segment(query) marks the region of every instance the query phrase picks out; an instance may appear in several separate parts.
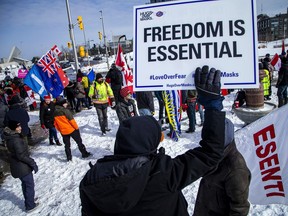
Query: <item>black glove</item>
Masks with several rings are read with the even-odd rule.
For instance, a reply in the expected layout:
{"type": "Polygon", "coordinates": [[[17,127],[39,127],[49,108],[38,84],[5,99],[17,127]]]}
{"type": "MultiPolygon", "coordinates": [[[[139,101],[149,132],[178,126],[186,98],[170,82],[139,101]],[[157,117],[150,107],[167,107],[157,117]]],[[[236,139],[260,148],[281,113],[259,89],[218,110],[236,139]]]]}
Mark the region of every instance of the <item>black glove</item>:
{"type": "Polygon", "coordinates": [[[215,109],[220,111],[223,107],[222,102],[224,98],[222,97],[221,96],[221,85],[220,81],[221,75],[221,71],[214,68],[211,68],[209,71],[209,66],[206,65],[202,67],[202,69],[198,67],[195,72],[195,84],[198,94],[198,99],[199,103],[203,105],[206,110],[209,109],[215,109]]]}
{"type": "Polygon", "coordinates": [[[38,172],[38,167],[36,163],[35,164],[32,168],[33,169],[35,174],[38,172]]]}

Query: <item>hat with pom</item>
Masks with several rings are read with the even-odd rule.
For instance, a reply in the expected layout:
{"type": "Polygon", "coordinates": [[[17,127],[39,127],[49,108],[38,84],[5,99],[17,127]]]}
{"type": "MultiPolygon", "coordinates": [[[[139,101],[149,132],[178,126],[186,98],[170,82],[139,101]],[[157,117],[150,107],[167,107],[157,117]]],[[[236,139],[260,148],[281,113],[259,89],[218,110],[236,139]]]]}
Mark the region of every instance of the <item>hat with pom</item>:
{"type": "Polygon", "coordinates": [[[45,94],[44,99],[51,99],[51,96],[50,95],[46,95],[45,94]]]}
{"type": "Polygon", "coordinates": [[[125,87],[120,90],[120,95],[124,98],[129,94],[131,94],[130,89],[129,91],[128,87],[125,87]]]}

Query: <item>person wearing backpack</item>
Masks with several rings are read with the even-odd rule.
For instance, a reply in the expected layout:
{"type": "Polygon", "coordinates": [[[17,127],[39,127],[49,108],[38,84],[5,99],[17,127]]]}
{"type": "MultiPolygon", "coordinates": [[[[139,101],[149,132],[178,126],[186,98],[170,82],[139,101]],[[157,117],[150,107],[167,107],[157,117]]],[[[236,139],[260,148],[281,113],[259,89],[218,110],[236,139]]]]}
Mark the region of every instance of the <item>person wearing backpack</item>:
{"type": "Polygon", "coordinates": [[[120,96],[120,92],[123,80],[123,74],[117,67],[115,63],[114,62],[111,66],[111,67],[106,76],[107,83],[109,81],[111,85],[111,89],[112,89],[116,104],[118,103],[120,96]]]}
{"type": "Polygon", "coordinates": [[[116,106],[116,104],[114,98],[113,92],[109,84],[103,80],[103,78],[102,74],[98,73],[97,72],[95,81],[91,84],[88,96],[92,98],[92,103],[93,103],[97,113],[98,119],[102,134],[102,136],[105,136],[107,131],[108,131],[112,130],[108,128],[108,122],[107,109],[109,105],[109,98],[111,101],[111,107],[113,110],[116,106]]]}

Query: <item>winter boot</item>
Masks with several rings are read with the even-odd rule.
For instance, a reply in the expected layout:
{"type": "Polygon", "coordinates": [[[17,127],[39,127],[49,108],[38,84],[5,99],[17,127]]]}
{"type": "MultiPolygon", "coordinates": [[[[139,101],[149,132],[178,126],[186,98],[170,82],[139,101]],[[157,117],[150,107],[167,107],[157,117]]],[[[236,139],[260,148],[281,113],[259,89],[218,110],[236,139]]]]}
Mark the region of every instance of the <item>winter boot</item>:
{"type": "Polygon", "coordinates": [[[278,108],[284,105],[284,99],[278,97],[278,108]]]}
{"type": "Polygon", "coordinates": [[[53,138],[49,138],[49,144],[51,145],[55,145],[54,141],[53,143],[53,138]]]}
{"type": "Polygon", "coordinates": [[[72,161],[72,157],[71,150],[70,148],[65,148],[66,158],[67,156],[67,161],[72,161]]]}
{"type": "Polygon", "coordinates": [[[61,146],[62,144],[58,141],[60,140],[56,140],[56,145],[61,146]]]}
{"type": "Polygon", "coordinates": [[[85,152],[87,153],[82,154],[82,158],[86,158],[92,155],[90,152],[85,152]]]}

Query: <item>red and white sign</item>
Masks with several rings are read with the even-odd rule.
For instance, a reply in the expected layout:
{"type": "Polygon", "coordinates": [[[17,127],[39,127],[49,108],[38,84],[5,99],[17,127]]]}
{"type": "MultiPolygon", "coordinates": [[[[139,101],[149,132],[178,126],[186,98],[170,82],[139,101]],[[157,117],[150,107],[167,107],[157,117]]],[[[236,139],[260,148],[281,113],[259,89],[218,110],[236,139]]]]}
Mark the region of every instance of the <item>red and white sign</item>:
{"type": "Polygon", "coordinates": [[[253,204],[260,204],[264,205],[271,204],[288,204],[288,145],[288,138],[287,134],[288,122],[288,105],[283,106],[283,107],[276,109],[269,114],[253,123],[238,131],[235,135],[235,139],[238,149],[242,154],[252,174],[249,192],[249,201],[253,204]]]}

